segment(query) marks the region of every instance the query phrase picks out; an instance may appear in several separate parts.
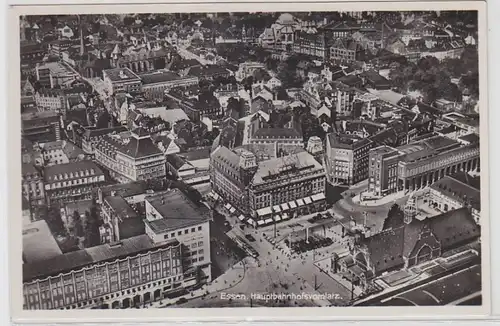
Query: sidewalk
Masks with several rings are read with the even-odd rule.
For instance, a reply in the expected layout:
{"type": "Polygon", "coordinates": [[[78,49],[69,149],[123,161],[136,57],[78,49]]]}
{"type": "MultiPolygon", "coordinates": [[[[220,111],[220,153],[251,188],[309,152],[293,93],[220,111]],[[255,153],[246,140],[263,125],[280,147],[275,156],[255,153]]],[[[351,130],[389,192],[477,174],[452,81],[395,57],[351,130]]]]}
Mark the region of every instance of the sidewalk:
{"type": "Polygon", "coordinates": [[[371,200],[367,200],[361,201],[361,197],[360,199],[361,194],[358,194],[352,198],[353,203],[361,206],[370,207],[375,207],[385,205],[389,203],[394,202],[398,200],[408,196],[409,195],[405,195],[403,191],[393,193],[383,197],[379,199],[371,200]]]}

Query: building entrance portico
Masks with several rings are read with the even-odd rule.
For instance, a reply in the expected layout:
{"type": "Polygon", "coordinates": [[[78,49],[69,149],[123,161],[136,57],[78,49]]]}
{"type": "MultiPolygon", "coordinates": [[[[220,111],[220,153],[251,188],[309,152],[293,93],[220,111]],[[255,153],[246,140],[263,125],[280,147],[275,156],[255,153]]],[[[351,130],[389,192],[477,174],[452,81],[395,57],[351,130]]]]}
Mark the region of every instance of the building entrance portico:
{"type": "Polygon", "coordinates": [[[479,172],[479,160],[480,159],[477,158],[463,162],[457,163],[452,165],[440,168],[438,170],[430,171],[426,173],[419,174],[411,177],[403,178],[398,179],[398,186],[399,190],[409,191],[413,191],[424,188],[428,186],[442,178],[446,175],[453,174],[459,172],[479,172]]]}

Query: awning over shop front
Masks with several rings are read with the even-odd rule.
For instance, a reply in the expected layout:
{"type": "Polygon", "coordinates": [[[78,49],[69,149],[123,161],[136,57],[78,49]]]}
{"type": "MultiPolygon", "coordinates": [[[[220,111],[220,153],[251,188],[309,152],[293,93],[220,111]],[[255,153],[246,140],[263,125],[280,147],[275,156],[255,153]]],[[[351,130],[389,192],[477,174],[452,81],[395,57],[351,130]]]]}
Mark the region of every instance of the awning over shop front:
{"type": "Polygon", "coordinates": [[[312,202],[311,197],[307,197],[303,199],[306,205],[313,203],[312,202]]]}
{"type": "Polygon", "coordinates": [[[268,215],[272,213],[272,211],[270,207],[267,207],[257,210],[257,215],[260,216],[264,216],[268,215]]]}
{"type": "Polygon", "coordinates": [[[281,221],[281,216],[277,215],[274,216],[274,221],[278,221],[276,222],[281,221]]]}
{"type": "Polygon", "coordinates": [[[233,213],[237,210],[233,207],[230,208],[230,213],[233,213]]]}
{"type": "Polygon", "coordinates": [[[253,226],[257,225],[256,224],[256,222],[252,219],[250,218],[246,221],[253,226]]]}
{"type": "Polygon", "coordinates": [[[285,204],[281,204],[282,211],[290,210],[289,209],[289,207],[287,203],[283,203],[285,204]]]}
{"type": "Polygon", "coordinates": [[[281,209],[279,205],[275,205],[273,208],[274,212],[281,212],[281,209]]]}
{"type": "Polygon", "coordinates": [[[282,216],[283,221],[284,220],[289,218],[290,216],[286,213],[285,212],[282,216]]]}
{"type": "Polygon", "coordinates": [[[237,218],[242,221],[245,219],[245,216],[243,215],[241,215],[237,218]]]}
{"type": "Polygon", "coordinates": [[[271,218],[269,218],[265,220],[265,224],[269,224],[273,223],[273,219],[271,218]]]}
{"type": "Polygon", "coordinates": [[[297,208],[297,206],[295,202],[293,201],[289,202],[288,204],[291,210],[292,209],[297,208]]]}
{"type": "Polygon", "coordinates": [[[224,206],[225,208],[225,209],[229,210],[231,207],[232,206],[228,203],[224,206]]]}
{"type": "Polygon", "coordinates": [[[257,225],[262,226],[260,225],[264,225],[265,222],[263,220],[259,220],[258,222],[257,220],[257,225]]]}
{"type": "Polygon", "coordinates": [[[323,193],[320,193],[316,194],[312,196],[311,195],[311,199],[314,201],[317,201],[325,199],[325,194],[323,193]]]}
{"type": "Polygon", "coordinates": [[[304,203],[303,199],[299,199],[296,201],[299,207],[304,205],[304,203]]]}

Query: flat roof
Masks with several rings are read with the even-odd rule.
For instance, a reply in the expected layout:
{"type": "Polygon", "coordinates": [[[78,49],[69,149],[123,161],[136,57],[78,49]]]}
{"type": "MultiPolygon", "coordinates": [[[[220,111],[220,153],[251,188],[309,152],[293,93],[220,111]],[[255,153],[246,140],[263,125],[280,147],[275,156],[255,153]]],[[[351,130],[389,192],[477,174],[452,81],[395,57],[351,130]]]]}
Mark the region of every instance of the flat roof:
{"type": "Polygon", "coordinates": [[[141,80],[139,76],[134,73],[133,71],[128,68],[117,68],[113,69],[107,69],[102,71],[108,76],[111,81],[116,82],[128,80],[136,80],[140,81],[141,80]]]}
{"type": "Polygon", "coordinates": [[[146,201],[152,205],[158,212],[161,216],[161,218],[157,220],[146,220],[145,223],[156,233],[160,233],[169,230],[173,230],[199,224],[208,221],[209,219],[208,209],[204,206],[198,206],[187,197],[183,192],[178,189],[171,189],[171,190],[146,197],[146,201]]]}
{"type": "Polygon", "coordinates": [[[26,225],[23,228],[22,234],[24,263],[32,263],[46,260],[62,254],[61,250],[50,230],[45,220],[39,220],[26,225]]]}

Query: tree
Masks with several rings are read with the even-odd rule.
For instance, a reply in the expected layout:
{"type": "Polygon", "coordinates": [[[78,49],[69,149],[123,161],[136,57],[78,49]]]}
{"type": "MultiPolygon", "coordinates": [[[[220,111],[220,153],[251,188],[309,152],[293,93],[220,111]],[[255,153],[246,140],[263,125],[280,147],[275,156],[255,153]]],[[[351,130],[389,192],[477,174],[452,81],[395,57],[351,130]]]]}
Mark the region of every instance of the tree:
{"type": "Polygon", "coordinates": [[[74,231],[76,235],[76,236],[80,237],[84,236],[84,230],[83,225],[80,214],[79,212],[75,210],[73,216],[73,221],[74,231]]]}
{"type": "Polygon", "coordinates": [[[100,222],[97,209],[97,205],[93,204],[90,210],[85,213],[86,218],[85,231],[85,247],[91,247],[96,246],[100,244],[100,234],[99,230],[100,222]]]}
{"type": "Polygon", "coordinates": [[[127,16],[123,19],[123,23],[125,26],[129,26],[131,25],[135,22],[135,18],[131,16],[127,16]]]}
{"type": "Polygon", "coordinates": [[[58,207],[55,206],[51,206],[48,210],[46,218],[46,221],[52,233],[59,235],[63,235],[66,234],[66,231],[64,223],[62,220],[60,212],[58,207]]]}

